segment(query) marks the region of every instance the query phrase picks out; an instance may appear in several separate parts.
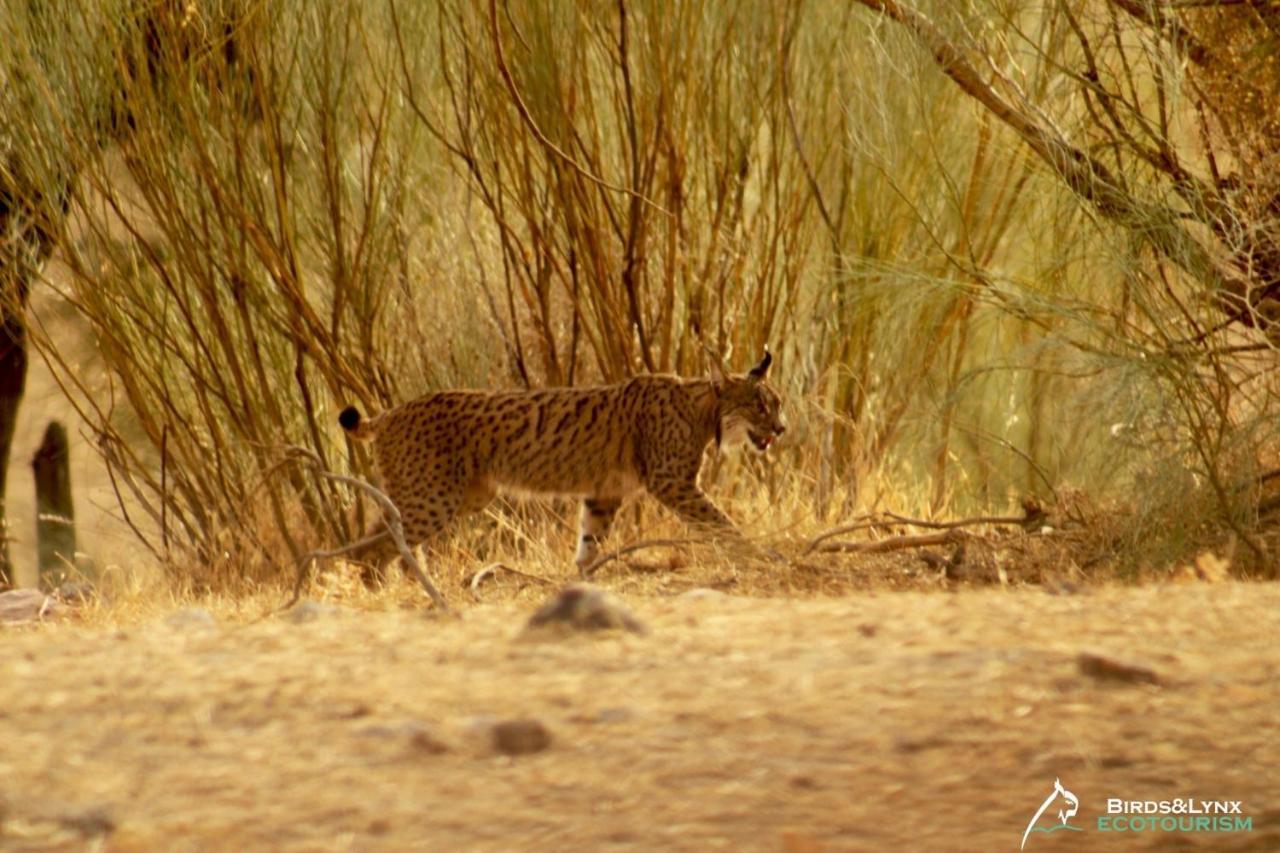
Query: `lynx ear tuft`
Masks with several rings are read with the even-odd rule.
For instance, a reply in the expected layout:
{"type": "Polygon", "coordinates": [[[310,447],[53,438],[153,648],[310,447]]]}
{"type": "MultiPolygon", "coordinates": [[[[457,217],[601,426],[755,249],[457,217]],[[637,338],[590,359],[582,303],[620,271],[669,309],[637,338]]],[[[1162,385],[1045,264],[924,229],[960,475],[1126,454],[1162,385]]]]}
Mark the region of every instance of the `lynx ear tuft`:
{"type": "Polygon", "coordinates": [[[760,362],[749,371],[748,376],[753,380],[759,381],[765,378],[772,363],[772,355],[766,346],[763,358],[760,362]]]}

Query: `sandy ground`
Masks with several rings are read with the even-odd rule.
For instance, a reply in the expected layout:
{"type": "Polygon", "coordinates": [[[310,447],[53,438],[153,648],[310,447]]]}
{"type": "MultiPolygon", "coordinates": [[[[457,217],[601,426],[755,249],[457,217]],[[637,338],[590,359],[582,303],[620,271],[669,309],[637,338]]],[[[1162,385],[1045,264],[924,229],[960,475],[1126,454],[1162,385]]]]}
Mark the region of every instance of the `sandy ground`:
{"type": "Polygon", "coordinates": [[[1194,584],[1089,590],[1058,597],[1037,589],[859,594],[836,600],[779,601],[706,595],[627,599],[649,635],[602,634],[533,639],[519,635],[528,604],[477,604],[458,617],[433,618],[415,611],[364,612],[326,606],[312,621],[203,622],[185,611],[127,627],[75,623],[5,630],[0,661],[0,847],[7,849],[205,850],[242,849],[369,850],[665,849],[856,850],[1017,850],[1029,820],[1058,779],[1079,798],[1078,832],[1033,833],[1025,849],[1280,849],[1280,749],[1276,738],[1280,690],[1280,586],[1194,584]],[[1229,835],[1105,834],[1095,828],[1109,798],[1238,800],[1254,831],[1229,835]],[[536,718],[553,736],[547,750],[513,757],[494,751],[490,725],[509,718],[536,718]],[[1100,680],[1079,670],[1079,653],[1095,652],[1153,669],[1163,686],[1100,680]]]}

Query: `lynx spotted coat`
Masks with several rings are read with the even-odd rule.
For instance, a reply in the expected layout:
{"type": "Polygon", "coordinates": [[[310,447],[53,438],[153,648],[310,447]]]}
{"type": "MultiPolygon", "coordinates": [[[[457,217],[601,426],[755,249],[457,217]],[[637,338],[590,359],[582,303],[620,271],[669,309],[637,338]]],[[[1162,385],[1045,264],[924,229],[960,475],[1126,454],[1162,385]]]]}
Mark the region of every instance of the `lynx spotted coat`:
{"type": "MultiPolygon", "coordinates": [[[[593,562],[623,499],[643,489],[692,525],[732,538],[741,538],[733,524],[699,488],[697,480],[705,448],[712,441],[727,443],[749,441],[762,452],[783,432],[779,395],[766,378],[772,359],[769,353],[744,375],[727,375],[716,369],[707,380],[648,374],[607,386],[505,392],[460,390],[431,393],[366,420],[353,406],[341,412],[340,423],[356,440],[371,441],[383,489],[400,510],[409,546],[434,541],[458,516],[484,508],[499,491],[582,498],[577,564],[581,568],[593,562]]],[[[375,550],[379,561],[392,553],[384,544],[375,550]]]]}

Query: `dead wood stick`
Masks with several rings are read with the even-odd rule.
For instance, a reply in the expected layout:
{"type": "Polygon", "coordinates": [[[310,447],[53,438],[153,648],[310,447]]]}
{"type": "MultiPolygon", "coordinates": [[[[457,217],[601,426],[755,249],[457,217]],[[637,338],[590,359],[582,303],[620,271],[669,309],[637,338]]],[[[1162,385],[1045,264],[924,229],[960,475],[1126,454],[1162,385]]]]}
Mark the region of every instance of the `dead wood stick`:
{"type": "MultiPolygon", "coordinates": [[[[834,528],[821,534],[810,541],[803,552],[804,556],[817,550],[849,550],[845,548],[829,549],[820,545],[830,539],[851,532],[895,525],[906,525],[938,530],[949,530],[985,524],[1014,524],[1021,525],[1027,521],[1027,516],[978,516],[946,521],[931,521],[913,518],[890,511],[879,513],[870,513],[856,518],[854,523],[834,528]]],[[[854,543],[840,543],[846,545],[854,543]]]]}
{"type": "Polygon", "coordinates": [[[897,536],[884,539],[864,542],[835,542],[822,545],[819,550],[823,552],[878,553],[937,545],[951,544],[971,538],[971,534],[959,529],[951,529],[934,533],[897,536]]]}
{"type": "Polygon", "coordinates": [[[701,543],[708,541],[703,537],[693,538],[659,539],[642,540],[620,548],[600,556],[581,570],[580,577],[589,577],[606,564],[618,559],[627,554],[644,549],[660,547],[670,547],[701,543]]]}
{"type": "Polygon", "coordinates": [[[485,579],[502,571],[548,586],[554,586],[554,582],[546,578],[519,570],[502,563],[494,563],[480,569],[473,574],[469,582],[469,586],[472,591],[476,592],[485,579]]]}
{"type": "Polygon", "coordinates": [[[325,470],[319,457],[310,450],[294,445],[286,446],[286,451],[299,456],[310,463],[319,475],[332,481],[344,484],[364,492],[374,499],[383,511],[383,522],[396,545],[405,567],[425,589],[436,606],[447,612],[449,608],[445,599],[420,566],[405,538],[401,515],[394,503],[385,493],[359,478],[338,474],[325,470]]]}
{"type": "Polygon", "coordinates": [[[1027,521],[1027,516],[978,516],[948,521],[931,521],[907,517],[887,510],[884,515],[898,523],[931,529],[952,529],[985,524],[1006,525],[1013,524],[1020,525],[1027,521]]]}
{"type": "Polygon", "coordinates": [[[852,523],[840,526],[824,532],[810,541],[801,556],[811,553],[824,541],[850,532],[884,526],[884,522],[871,520],[877,518],[877,513],[869,513],[855,517],[852,523]]]}

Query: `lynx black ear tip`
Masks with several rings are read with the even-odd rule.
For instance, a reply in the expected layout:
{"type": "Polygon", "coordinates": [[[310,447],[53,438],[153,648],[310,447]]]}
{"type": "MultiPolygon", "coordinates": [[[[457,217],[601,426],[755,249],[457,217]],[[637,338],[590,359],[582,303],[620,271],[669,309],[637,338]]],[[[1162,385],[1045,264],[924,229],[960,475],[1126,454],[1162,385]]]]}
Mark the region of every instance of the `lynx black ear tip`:
{"type": "Polygon", "coordinates": [[[749,371],[749,375],[754,378],[763,378],[767,373],[772,362],[772,354],[766,345],[763,357],[759,363],[749,371]]]}

